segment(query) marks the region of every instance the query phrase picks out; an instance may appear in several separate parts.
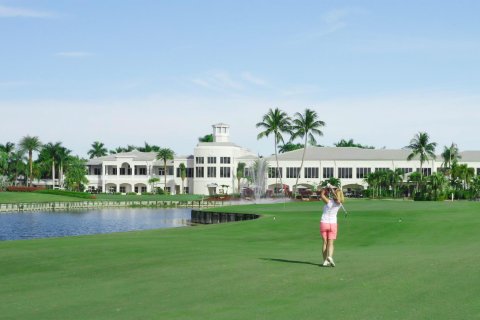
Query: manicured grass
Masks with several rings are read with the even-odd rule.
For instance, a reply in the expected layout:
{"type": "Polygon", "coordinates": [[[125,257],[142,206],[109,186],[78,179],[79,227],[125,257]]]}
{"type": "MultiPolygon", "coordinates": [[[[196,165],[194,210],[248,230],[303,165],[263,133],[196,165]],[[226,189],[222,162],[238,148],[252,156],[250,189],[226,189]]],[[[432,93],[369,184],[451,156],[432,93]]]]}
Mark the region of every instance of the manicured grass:
{"type": "MultiPolygon", "coordinates": [[[[43,194],[39,192],[0,192],[0,203],[20,203],[43,202],[52,202],[75,201],[95,201],[92,199],[82,199],[82,198],[66,196],[50,194],[43,194]]],[[[98,194],[96,196],[97,200],[120,201],[183,201],[202,200],[202,195],[192,195],[188,194],[182,195],[120,195],[98,194]]]]}
{"type": "Polygon", "coordinates": [[[97,194],[96,196],[98,200],[121,201],[185,201],[200,200],[204,197],[201,195],[184,194],[174,195],[119,195],[101,194],[97,194]]]}
{"type": "Polygon", "coordinates": [[[3,319],[288,319],[477,319],[480,315],[480,257],[478,253],[480,240],[480,203],[469,202],[441,203],[360,200],[346,202],[351,215],[347,218],[339,217],[339,236],[336,247],[336,268],[322,268],[318,225],[321,203],[293,203],[219,208],[224,211],[263,213],[263,218],[252,221],[187,228],[52,239],[0,242],[0,314],[3,319]]]}
{"type": "Polygon", "coordinates": [[[77,197],[71,197],[59,195],[44,194],[35,192],[0,192],[0,204],[11,203],[33,203],[54,202],[87,201],[86,199],[81,199],[77,197]]]}

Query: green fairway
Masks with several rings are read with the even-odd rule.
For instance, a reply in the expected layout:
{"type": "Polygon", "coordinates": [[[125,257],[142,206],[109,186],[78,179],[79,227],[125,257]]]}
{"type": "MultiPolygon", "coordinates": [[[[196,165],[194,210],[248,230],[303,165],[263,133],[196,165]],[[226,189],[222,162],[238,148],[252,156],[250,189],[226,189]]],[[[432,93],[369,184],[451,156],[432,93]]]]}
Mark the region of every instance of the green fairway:
{"type": "Polygon", "coordinates": [[[53,202],[86,201],[86,199],[80,199],[82,198],[64,196],[60,195],[56,195],[44,194],[32,192],[0,192],[0,204],[20,203],[34,203],[53,202]]]}
{"type": "Polygon", "coordinates": [[[255,205],[219,208],[224,211],[262,213],[262,219],[227,224],[67,238],[0,242],[0,318],[6,319],[289,319],[480,319],[480,254],[480,202],[420,202],[352,200],[345,204],[350,213],[349,218],[339,217],[339,238],[336,244],[336,268],[321,268],[321,240],[317,229],[322,203],[292,203],[272,205],[255,205]]]}

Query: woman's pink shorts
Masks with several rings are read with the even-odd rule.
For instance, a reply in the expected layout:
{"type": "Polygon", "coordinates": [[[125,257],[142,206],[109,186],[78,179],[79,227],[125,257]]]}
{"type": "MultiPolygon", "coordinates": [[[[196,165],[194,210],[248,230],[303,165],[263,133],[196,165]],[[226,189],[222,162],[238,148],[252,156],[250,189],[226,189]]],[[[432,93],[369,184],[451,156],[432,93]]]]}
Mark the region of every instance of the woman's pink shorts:
{"type": "Polygon", "coordinates": [[[320,232],[324,240],[335,240],[337,236],[337,224],[335,223],[320,223],[320,232]]]}

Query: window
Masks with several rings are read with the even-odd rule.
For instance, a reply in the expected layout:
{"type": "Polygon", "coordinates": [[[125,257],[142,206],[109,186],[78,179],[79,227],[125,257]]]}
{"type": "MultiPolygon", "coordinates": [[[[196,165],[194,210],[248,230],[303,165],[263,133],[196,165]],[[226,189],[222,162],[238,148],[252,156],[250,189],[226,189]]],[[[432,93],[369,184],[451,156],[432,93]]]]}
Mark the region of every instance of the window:
{"type": "Polygon", "coordinates": [[[338,168],[338,178],[351,179],[352,177],[352,168],[338,168]]]}
{"type": "Polygon", "coordinates": [[[328,178],[326,179],[334,177],[334,168],[332,167],[324,167],[323,170],[323,178],[328,178]]]}
{"type": "Polygon", "coordinates": [[[165,175],[165,171],[163,167],[159,168],[158,169],[158,175],[163,175],[161,176],[165,175]]]}
{"type": "Polygon", "coordinates": [[[146,186],[142,186],[141,189],[141,191],[142,193],[147,192],[147,187],[146,186]]]}
{"type": "Polygon", "coordinates": [[[268,167],[268,178],[281,178],[282,176],[282,168],[278,168],[274,167],[275,168],[270,167],[269,169],[268,167]]]}
{"type": "Polygon", "coordinates": [[[220,157],[220,163],[223,164],[230,164],[231,162],[231,158],[229,157],[220,157]]]}
{"type": "Polygon", "coordinates": [[[112,168],[112,175],[117,175],[117,168],[112,168]]]}
{"type": "Polygon", "coordinates": [[[125,175],[125,168],[120,168],[120,175],[125,175]]]}
{"type": "Polygon", "coordinates": [[[137,185],[135,188],[134,186],[134,192],[137,193],[139,192],[139,189],[137,185]]]}
{"type": "Polygon", "coordinates": [[[169,193],[170,195],[171,189],[170,187],[166,187],[165,190],[165,191],[168,195],[169,193]]]}
{"type": "Polygon", "coordinates": [[[220,167],[220,177],[223,178],[230,178],[231,174],[230,173],[230,167],[220,167]]]}
{"type": "Polygon", "coordinates": [[[216,177],[216,167],[207,167],[207,177],[214,178],[216,177]]]}
{"type": "Polygon", "coordinates": [[[94,175],[101,175],[101,168],[94,168],[94,175]]]}
{"type": "Polygon", "coordinates": [[[117,192],[116,186],[110,186],[108,190],[109,190],[110,193],[114,193],[117,192]]]}
{"type": "Polygon", "coordinates": [[[184,194],[189,194],[189,187],[188,186],[184,187],[184,191],[183,189],[184,194]]]}
{"type": "MultiPolygon", "coordinates": [[[[425,176],[431,176],[432,172],[432,169],[430,168],[422,168],[422,174],[425,176]]],[[[421,169],[417,168],[416,172],[420,172],[420,170],[421,169]]]]}
{"type": "Polygon", "coordinates": [[[371,172],[371,168],[356,168],[356,178],[361,179],[366,178],[371,172]]]}
{"type": "Polygon", "coordinates": [[[204,167],[196,167],[195,169],[196,173],[195,171],[196,174],[195,174],[197,178],[203,178],[204,176],[204,167]]]}
{"type": "Polygon", "coordinates": [[[403,174],[405,174],[413,172],[413,168],[396,168],[403,174]]]}
{"type": "Polygon", "coordinates": [[[204,164],[204,157],[196,157],[196,164],[204,164]]]}
{"type": "Polygon", "coordinates": [[[388,168],[382,167],[380,168],[375,168],[375,172],[382,172],[387,171],[390,169],[388,168]]]}
{"type": "Polygon", "coordinates": [[[138,169],[138,174],[141,175],[147,175],[147,168],[144,168],[142,167],[138,169]]]}
{"type": "Polygon", "coordinates": [[[120,191],[121,193],[125,193],[126,191],[126,187],[124,186],[120,186],[120,191]]]}
{"type": "Polygon", "coordinates": [[[296,167],[287,167],[286,170],[286,178],[295,178],[300,177],[300,168],[296,167]]]}
{"type": "Polygon", "coordinates": [[[168,168],[167,166],[167,175],[171,175],[172,177],[174,174],[174,170],[173,166],[169,166],[168,168]]]}
{"type": "Polygon", "coordinates": [[[307,167],[305,168],[304,169],[304,177],[307,178],[319,178],[319,168],[311,167],[307,167]]]}
{"type": "Polygon", "coordinates": [[[207,160],[208,164],[216,164],[216,157],[208,157],[207,160]]]}
{"type": "MultiPolygon", "coordinates": [[[[193,176],[193,168],[186,168],[186,173],[185,177],[188,178],[192,178],[193,176]]],[[[180,178],[181,176],[180,168],[177,168],[176,172],[176,176],[180,178]]]]}

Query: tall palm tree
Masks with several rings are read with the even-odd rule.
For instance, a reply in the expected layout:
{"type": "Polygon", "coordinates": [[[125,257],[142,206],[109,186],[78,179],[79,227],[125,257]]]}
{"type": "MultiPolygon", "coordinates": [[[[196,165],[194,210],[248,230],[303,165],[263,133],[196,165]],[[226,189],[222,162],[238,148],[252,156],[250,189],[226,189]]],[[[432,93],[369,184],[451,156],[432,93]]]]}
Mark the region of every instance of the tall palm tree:
{"type": "Polygon", "coordinates": [[[245,175],[245,171],[246,163],[242,162],[239,162],[237,166],[236,173],[237,182],[238,188],[238,194],[240,194],[240,184],[242,177],[243,179],[245,175]]]}
{"type": "Polygon", "coordinates": [[[90,155],[90,159],[97,157],[100,157],[105,156],[108,154],[108,150],[105,146],[104,143],[98,142],[100,141],[96,141],[92,143],[91,148],[91,149],[86,153],[90,155]]]}
{"type": "Polygon", "coordinates": [[[186,167],[184,163],[180,163],[179,165],[180,177],[182,182],[182,186],[181,193],[184,193],[184,181],[186,177],[186,167]]]}
{"type": "Polygon", "coordinates": [[[52,189],[54,189],[55,185],[55,163],[58,162],[59,158],[60,149],[62,148],[61,143],[62,142],[58,142],[54,143],[48,143],[43,146],[41,153],[41,160],[52,165],[52,189]]]}
{"type": "Polygon", "coordinates": [[[71,150],[68,149],[64,147],[61,147],[58,152],[57,157],[58,155],[59,167],[59,183],[60,187],[63,187],[64,183],[63,179],[64,173],[63,175],[64,169],[64,165],[68,163],[68,162],[71,158],[71,150]]]}
{"type": "Polygon", "coordinates": [[[445,173],[449,176],[451,176],[452,167],[457,164],[459,159],[461,159],[457,145],[453,142],[450,147],[444,146],[444,150],[441,155],[443,159],[443,161],[442,165],[445,173]]]}
{"type": "Polygon", "coordinates": [[[162,148],[158,151],[157,156],[157,160],[163,160],[164,168],[164,190],[166,189],[167,183],[167,161],[169,160],[173,160],[175,155],[174,151],[168,148],[162,148]]]}
{"type": "Polygon", "coordinates": [[[40,151],[42,146],[41,142],[37,136],[32,136],[26,135],[28,136],[23,137],[20,142],[19,145],[20,149],[24,152],[28,152],[29,164],[29,183],[30,187],[32,185],[33,173],[33,164],[32,166],[33,158],[33,152],[36,151],[40,151]]]}
{"type": "Polygon", "coordinates": [[[303,114],[299,113],[295,113],[294,118],[292,122],[292,126],[293,134],[292,139],[299,137],[304,138],[304,142],[302,158],[301,162],[300,171],[297,176],[295,186],[295,193],[296,193],[298,181],[302,170],[307,147],[309,141],[311,145],[316,145],[317,141],[316,142],[315,136],[323,136],[323,132],[319,129],[325,126],[325,122],[318,119],[316,111],[306,108],[303,114]]]}
{"type": "Polygon", "coordinates": [[[408,161],[412,160],[414,157],[418,156],[420,161],[420,172],[422,178],[423,176],[423,163],[427,162],[431,159],[436,159],[435,150],[437,144],[434,142],[429,142],[429,137],[428,133],[424,132],[420,132],[411,140],[409,145],[404,148],[411,149],[411,152],[407,158],[408,161]]]}
{"type": "Polygon", "coordinates": [[[7,166],[7,167],[4,173],[6,177],[7,176],[10,176],[12,172],[12,158],[15,152],[15,143],[9,142],[4,143],[6,144],[0,144],[0,152],[2,152],[2,151],[6,154],[7,166]]]}
{"type": "Polygon", "coordinates": [[[280,175],[280,182],[282,185],[282,189],[284,189],[282,181],[282,176],[279,171],[278,153],[277,148],[279,142],[285,143],[282,134],[287,133],[292,135],[291,122],[291,118],[284,112],[277,108],[273,109],[275,110],[269,109],[268,113],[263,116],[262,122],[257,123],[256,127],[264,130],[257,135],[257,139],[260,139],[264,137],[268,137],[272,133],[274,137],[274,146],[276,162],[276,172],[275,176],[276,180],[275,185],[277,187],[277,180],[280,175]]]}
{"type": "Polygon", "coordinates": [[[144,147],[138,147],[137,150],[143,152],[158,152],[160,149],[160,147],[156,145],[152,145],[148,144],[145,140],[144,145],[144,147]]]}

